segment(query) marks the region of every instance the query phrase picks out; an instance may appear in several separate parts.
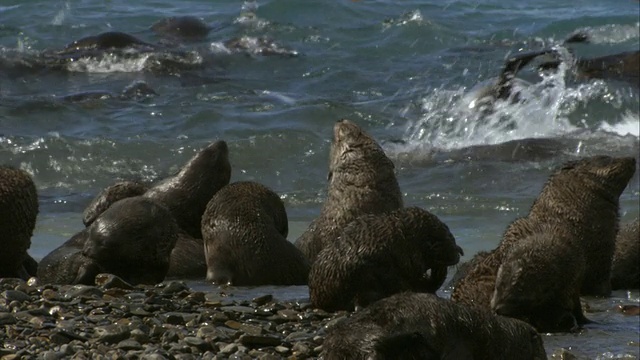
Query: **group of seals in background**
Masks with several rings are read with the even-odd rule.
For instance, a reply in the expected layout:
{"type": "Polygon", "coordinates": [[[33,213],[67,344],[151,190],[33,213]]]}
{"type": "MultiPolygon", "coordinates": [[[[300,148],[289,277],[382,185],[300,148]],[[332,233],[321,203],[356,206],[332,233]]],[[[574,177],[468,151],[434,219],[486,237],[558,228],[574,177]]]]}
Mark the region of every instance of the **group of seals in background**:
{"type": "Polygon", "coordinates": [[[588,35],[578,32],[566,39],[560,49],[556,47],[546,48],[530,51],[522,51],[510,56],[506,59],[502,70],[494,83],[482,89],[476,96],[477,102],[490,104],[497,100],[509,100],[517,103],[522,100],[519,92],[516,87],[518,72],[537,59],[544,59],[537,66],[537,71],[556,71],[562,63],[566,64],[571,73],[579,80],[601,79],[625,82],[640,89],[640,51],[631,51],[596,57],[588,58],[568,56],[561,51],[567,44],[582,43],[589,43],[588,35]]]}
{"type": "MultiPolygon", "coordinates": [[[[615,286],[638,286],[637,258],[639,243],[637,221],[618,234],[618,199],[635,171],[635,159],[596,156],[566,163],[550,177],[528,215],[511,223],[497,249],[479,255],[453,290],[452,301],[431,296],[445,282],[447,267],[457,264],[462,253],[448,227],[434,215],[418,207],[404,208],[393,165],[375,140],[354,123],[342,119],[334,125],[334,137],[330,152],[328,194],[320,215],[294,245],[287,240],[288,224],[285,207],[277,193],[256,182],[230,182],[231,172],[226,142],[217,140],[193,156],[178,174],[149,187],[136,182],[120,182],[108,187],[91,202],[82,216],[86,228],[46,256],[38,266],[37,275],[44,283],[94,283],[97,273],[110,272],[133,284],[154,284],[169,276],[187,277],[189,273],[216,283],[236,285],[308,284],[312,306],[330,311],[360,307],[366,308],[329,331],[324,356],[332,358],[348,347],[379,358],[470,355],[490,359],[508,343],[525,358],[538,359],[544,351],[537,331],[570,331],[587,322],[582,312],[579,296],[587,294],[607,295],[611,292],[610,278],[623,278],[615,286]],[[443,333],[456,335],[440,342],[443,333]]],[[[23,171],[3,166],[0,181],[0,211],[11,214],[0,218],[0,229],[13,236],[3,241],[12,252],[2,264],[0,276],[27,278],[35,273],[33,261],[27,253],[37,213],[37,194],[31,178],[23,171]]]]}

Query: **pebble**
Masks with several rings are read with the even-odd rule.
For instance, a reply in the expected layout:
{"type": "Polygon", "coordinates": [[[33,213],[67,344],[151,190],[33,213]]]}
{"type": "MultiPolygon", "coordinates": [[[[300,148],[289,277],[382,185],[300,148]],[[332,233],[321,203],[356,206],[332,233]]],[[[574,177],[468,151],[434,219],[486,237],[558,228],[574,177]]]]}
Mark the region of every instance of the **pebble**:
{"type": "Polygon", "coordinates": [[[276,302],[271,294],[256,297],[248,301],[233,301],[224,295],[191,291],[182,281],[172,281],[157,286],[131,285],[111,274],[100,274],[96,279],[96,286],[76,285],[43,285],[34,280],[27,282],[17,279],[0,279],[0,345],[0,359],[40,358],[46,359],[260,359],[305,358],[318,355],[327,324],[346,314],[321,312],[294,302],[276,302]]]}

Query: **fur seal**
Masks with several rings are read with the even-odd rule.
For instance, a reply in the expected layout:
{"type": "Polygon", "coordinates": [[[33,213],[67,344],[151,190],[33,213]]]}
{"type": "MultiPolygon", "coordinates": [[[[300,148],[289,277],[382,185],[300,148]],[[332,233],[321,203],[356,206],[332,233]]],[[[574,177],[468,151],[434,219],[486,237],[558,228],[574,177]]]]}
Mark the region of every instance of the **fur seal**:
{"type": "Polygon", "coordinates": [[[568,332],[577,330],[580,326],[588,322],[583,313],[580,301],[580,289],[584,275],[586,264],[582,248],[573,242],[562,226],[541,224],[537,232],[516,242],[507,253],[497,272],[495,287],[491,301],[491,307],[497,314],[517,318],[531,324],[540,332],[568,332]]]}
{"type": "Polygon", "coordinates": [[[31,177],[26,171],[3,165],[0,168],[0,248],[0,277],[14,277],[26,280],[33,274],[33,259],[26,253],[31,244],[31,238],[34,230],[39,209],[37,190],[31,177]]]}
{"type": "Polygon", "coordinates": [[[169,267],[169,256],[176,242],[179,230],[170,212],[163,205],[141,196],[134,196],[117,201],[96,218],[91,225],[78,233],[62,245],[54,250],[42,260],[37,275],[43,283],[94,285],[95,276],[100,273],[110,273],[118,276],[131,284],[155,284],[164,280],[169,267]]]}
{"type": "Polygon", "coordinates": [[[151,28],[156,34],[178,38],[186,40],[200,40],[206,38],[206,37],[211,29],[203,20],[194,16],[175,16],[173,17],[163,18],[152,24],[151,28]]]}
{"type": "Polygon", "coordinates": [[[622,227],[619,232],[616,239],[616,245],[612,264],[611,279],[612,289],[636,289],[640,288],[640,218],[636,218],[635,221],[629,223],[622,227]]]}
{"type": "Polygon", "coordinates": [[[309,279],[310,302],[313,306],[327,311],[352,310],[356,307],[364,307],[375,301],[395,293],[406,291],[429,292],[434,293],[443,283],[447,275],[447,267],[457,264],[462,253],[448,227],[434,215],[418,207],[410,207],[383,214],[363,215],[347,225],[337,240],[330,243],[319,253],[311,268],[309,279]]]}
{"type": "Polygon", "coordinates": [[[302,253],[286,239],[288,232],[288,222],[285,207],[279,196],[267,187],[254,182],[236,182],[223,187],[210,201],[202,218],[202,228],[207,269],[207,280],[219,284],[231,284],[237,286],[266,285],[303,285],[307,283],[309,268],[308,262],[302,253]]]}
{"type": "Polygon", "coordinates": [[[228,148],[225,141],[220,140],[210,144],[195,155],[184,165],[178,174],[163,181],[151,187],[143,196],[158,201],[166,206],[170,210],[181,229],[194,238],[202,239],[201,224],[201,219],[209,201],[217,191],[229,183],[231,175],[231,167],[228,157],[228,148]]]}
{"type": "Polygon", "coordinates": [[[611,266],[618,226],[619,197],[635,172],[636,162],[632,157],[593,156],[566,163],[551,175],[533,204],[527,216],[516,220],[508,226],[499,245],[470,271],[466,277],[462,279],[452,293],[452,300],[468,304],[474,304],[489,308],[498,270],[510,248],[517,242],[538,232],[541,224],[557,226],[564,230],[572,243],[583,250],[586,266],[580,291],[580,295],[608,296],[611,291],[610,280],[611,266]]]}
{"type": "Polygon", "coordinates": [[[337,237],[347,224],[358,217],[365,214],[377,214],[395,210],[403,207],[403,200],[394,170],[394,165],[374,139],[366,133],[359,126],[343,118],[334,125],[333,141],[331,147],[328,180],[328,193],[318,218],[314,219],[307,230],[298,238],[295,244],[309,260],[311,264],[315,261],[316,256],[326,245],[330,241],[337,237]]]}
{"type": "Polygon", "coordinates": [[[323,344],[322,358],[326,360],[351,359],[472,359],[480,360],[515,359],[543,360],[547,358],[540,335],[528,324],[519,320],[495,315],[477,308],[462,306],[428,293],[400,293],[378,301],[328,329],[328,333],[323,344]]]}
{"type": "Polygon", "coordinates": [[[83,213],[83,222],[85,226],[90,226],[93,221],[114,203],[119,200],[130,197],[137,196],[144,194],[148,189],[147,185],[134,181],[120,181],[102,190],[85,209],[83,213]]]}
{"type": "Polygon", "coordinates": [[[112,31],[98,34],[98,35],[89,36],[76,40],[65,46],[62,50],[57,53],[64,54],[72,53],[95,50],[100,50],[121,49],[134,47],[135,48],[141,48],[147,50],[152,50],[156,48],[156,46],[141,40],[132,35],[122,32],[112,31]]]}

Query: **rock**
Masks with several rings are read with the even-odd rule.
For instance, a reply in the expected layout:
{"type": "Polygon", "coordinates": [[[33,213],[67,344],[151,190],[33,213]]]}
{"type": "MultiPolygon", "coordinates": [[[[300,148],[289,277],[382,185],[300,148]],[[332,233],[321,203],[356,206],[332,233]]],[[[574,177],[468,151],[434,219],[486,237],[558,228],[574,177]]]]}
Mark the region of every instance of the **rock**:
{"type": "Polygon", "coordinates": [[[269,336],[242,335],[240,338],[240,343],[246,346],[251,347],[277,346],[281,344],[281,340],[277,338],[269,336]]]}

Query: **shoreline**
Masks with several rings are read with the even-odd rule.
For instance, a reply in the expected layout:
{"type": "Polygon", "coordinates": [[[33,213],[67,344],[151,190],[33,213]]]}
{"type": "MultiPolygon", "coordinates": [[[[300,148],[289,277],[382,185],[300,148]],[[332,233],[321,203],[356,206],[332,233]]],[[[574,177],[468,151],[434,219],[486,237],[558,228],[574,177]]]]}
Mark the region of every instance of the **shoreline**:
{"type": "MultiPolygon", "coordinates": [[[[257,287],[252,289],[212,287],[205,292],[187,281],[171,280],[152,286],[131,286],[113,275],[101,274],[96,279],[97,286],[75,285],[42,285],[34,277],[26,282],[19,279],[0,279],[0,330],[0,343],[4,343],[4,348],[0,348],[0,360],[28,358],[58,359],[67,358],[77,359],[94,358],[97,353],[107,358],[132,359],[309,359],[319,357],[327,329],[350,314],[344,311],[332,313],[312,308],[307,299],[279,301],[276,294],[280,288],[257,287]],[[253,297],[252,292],[261,292],[253,297]]],[[[637,315],[622,315],[611,306],[621,298],[599,299],[587,299],[588,316],[597,322],[595,326],[589,326],[578,334],[542,334],[549,359],[633,358],[639,355],[640,341],[623,344],[615,347],[625,350],[613,352],[602,349],[595,353],[583,347],[590,341],[589,333],[602,336],[599,332],[607,331],[619,336],[622,329],[605,329],[606,317],[623,316],[626,321],[638,321],[637,315]]],[[[640,305],[640,294],[628,292],[625,303],[640,305]]],[[[297,295],[305,289],[296,287],[292,293],[297,295]]],[[[441,297],[447,297],[447,293],[438,292],[441,297]]],[[[610,325],[624,327],[619,323],[610,325]]]]}

